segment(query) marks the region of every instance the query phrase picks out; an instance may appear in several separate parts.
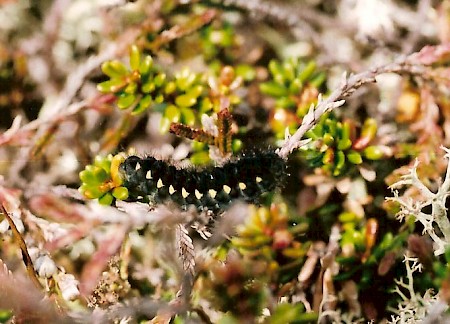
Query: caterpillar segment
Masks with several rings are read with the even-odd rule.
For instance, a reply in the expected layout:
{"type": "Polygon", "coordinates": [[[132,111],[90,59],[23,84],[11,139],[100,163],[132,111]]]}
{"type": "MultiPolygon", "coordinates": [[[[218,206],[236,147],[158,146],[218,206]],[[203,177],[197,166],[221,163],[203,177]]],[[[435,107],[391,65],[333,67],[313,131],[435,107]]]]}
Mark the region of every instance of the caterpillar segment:
{"type": "Polygon", "coordinates": [[[264,152],[255,152],[244,154],[228,162],[222,166],[213,166],[200,169],[190,168],[178,168],[167,161],[159,160],[151,156],[143,158],[136,156],[128,156],[119,167],[125,185],[129,191],[131,200],[138,200],[138,197],[145,197],[157,204],[170,200],[174,202],[183,209],[187,209],[189,205],[194,205],[200,212],[206,209],[216,213],[225,209],[234,201],[240,199],[248,202],[258,204],[263,195],[281,186],[286,176],[286,161],[271,150],[264,152]]]}

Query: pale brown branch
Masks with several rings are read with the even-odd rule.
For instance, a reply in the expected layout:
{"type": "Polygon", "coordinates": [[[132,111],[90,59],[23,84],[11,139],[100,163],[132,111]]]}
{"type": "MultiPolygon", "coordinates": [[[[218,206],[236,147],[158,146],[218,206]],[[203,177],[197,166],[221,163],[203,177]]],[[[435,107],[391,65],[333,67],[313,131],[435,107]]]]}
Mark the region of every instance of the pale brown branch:
{"type": "Polygon", "coordinates": [[[22,236],[18,230],[9,214],[2,203],[0,205],[0,210],[7,220],[12,231],[14,238],[17,240],[22,252],[23,260],[27,270],[28,275],[32,281],[38,289],[42,289],[42,286],[38,278],[35,270],[25,242],[22,236]]]}
{"type": "MultiPolygon", "coordinates": [[[[376,82],[376,77],[381,74],[388,73],[405,73],[425,78],[431,77],[426,73],[428,69],[420,60],[420,52],[401,58],[395,62],[377,67],[348,77],[344,75],[340,86],[336,89],[324,100],[319,99],[318,104],[310,109],[308,113],[303,119],[302,123],[295,133],[291,136],[287,136],[283,145],[277,152],[281,157],[286,158],[294,150],[305,144],[301,140],[305,133],[314,127],[323,114],[341,106],[345,103],[345,99],[362,86],[368,83],[372,83],[376,82]]],[[[434,51],[438,52],[441,47],[434,47],[434,51]]]]}

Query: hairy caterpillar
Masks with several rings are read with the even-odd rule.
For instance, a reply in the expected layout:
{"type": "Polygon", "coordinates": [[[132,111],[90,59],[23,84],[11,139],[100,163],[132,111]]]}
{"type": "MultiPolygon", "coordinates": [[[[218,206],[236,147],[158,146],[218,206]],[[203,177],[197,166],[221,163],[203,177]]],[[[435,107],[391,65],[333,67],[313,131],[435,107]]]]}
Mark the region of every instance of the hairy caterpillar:
{"type": "Polygon", "coordinates": [[[240,199],[253,203],[258,203],[263,194],[274,190],[282,184],[286,174],[286,161],[273,151],[255,152],[244,154],[237,158],[228,162],[222,166],[214,166],[201,169],[187,168],[178,168],[165,161],[159,160],[150,156],[143,158],[135,156],[130,156],[121,164],[120,169],[125,184],[132,196],[130,198],[136,200],[140,197],[146,197],[156,203],[171,200],[185,209],[190,205],[194,205],[200,211],[207,209],[213,212],[217,212],[227,207],[233,200],[240,199]]]}

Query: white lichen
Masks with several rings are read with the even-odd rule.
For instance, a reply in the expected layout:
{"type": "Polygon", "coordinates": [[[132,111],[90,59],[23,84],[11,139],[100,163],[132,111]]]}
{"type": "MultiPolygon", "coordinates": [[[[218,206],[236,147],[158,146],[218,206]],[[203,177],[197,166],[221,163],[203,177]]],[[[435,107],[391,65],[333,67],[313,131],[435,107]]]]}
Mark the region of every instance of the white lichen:
{"type": "Polygon", "coordinates": [[[417,259],[406,255],[404,261],[407,273],[405,279],[395,280],[396,286],[394,290],[401,298],[401,300],[398,304],[396,309],[392,308],[388,309],[395,314],[391,316],[389,323],[422,323],[432,315],[435,318],[440,317],[446,310],[448,306],[440,300],[437,294],[434,294],[432,289],[429,289],[422,295],[416,292],[414,288],[414,272],[421,272],[422,266],[417,259]],[[435,316],[434,311],[439,308],[440,313],[435,316]]]}
{"type": "MultiPolygon", "coordinates": [[[[443,182],[439,187],[435,194],[429,189],[425,185],[418,177],[417,172],[418,161],[416,160],[409,174],[405,175],[397,182],[390,187],[393,191],[394,197],[389,197],[386,199],[400,204],[400,210],[396,216],[398,220],[402,221],[407,218],[412,217],[423,225],[423,233],[427,233],[434,242],[434,255],[440,255],[444,253],[450,242],[450,223],[447,217],[447,210],[445,206],[446,200],[449,194],[450,184],[450,162],[447,166],[446,174],[443,182]],[[423,197],[422,200],[414,199],[410,197],[402,197],[397,189],[401,188],[406,186],[411,186],[417,189],[423,197]],[[431,207],[431,212],[428,213],[424,212],[424,208],[429,206],[431,207]],[[435,229],[435,223],[439,229],[437,233],[435,229]]],[[[444,147],[441,148],[446,152],[445,158],[450,159],[450,150],[444,147]]]]}

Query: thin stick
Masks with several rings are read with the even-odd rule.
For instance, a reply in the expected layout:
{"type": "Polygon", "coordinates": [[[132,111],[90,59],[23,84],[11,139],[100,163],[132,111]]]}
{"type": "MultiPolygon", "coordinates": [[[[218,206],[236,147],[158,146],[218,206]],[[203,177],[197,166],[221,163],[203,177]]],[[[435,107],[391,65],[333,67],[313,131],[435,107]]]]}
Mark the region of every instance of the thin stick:
{"type": "Polygon", "coordinates": [[[26,244],[22,236],[18,230],[9,214],[2,203],[0,205],[2,215],[3,213],[7,220],[15,238],[18,242],[21,249],[22,253],[23,260],[27,270],[27,272],[32,281],[39,290],[43,288],[38,278],[34,268],[33,263],[29,254],[27,248],[26,244]]]}
{"type": "Polygon", "coordinates": [[[415,75],[421,75],[426,78],[425,71],[426,67],[424,65],[415,63],[413,59],[416,52],[395,62],[353,75],[347,78],[346,74],[344,74],[340,86],[335,90],[324,100],[319,96],[319,101],[316,106],[312,105],[309,111],[303,119],[302,123],[295,133],[291,136],[287,133],[283,146],[277,152],[281,157],[286,158],[294,150],[305,144],[305,141],[300,141],[305,133],[314,127],[323,114],[341,106],[345,103],[344,99],[350,95],[363,85],[376,82],[376,76],[386,73],[407,73],[415,75]]]}

